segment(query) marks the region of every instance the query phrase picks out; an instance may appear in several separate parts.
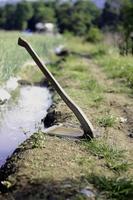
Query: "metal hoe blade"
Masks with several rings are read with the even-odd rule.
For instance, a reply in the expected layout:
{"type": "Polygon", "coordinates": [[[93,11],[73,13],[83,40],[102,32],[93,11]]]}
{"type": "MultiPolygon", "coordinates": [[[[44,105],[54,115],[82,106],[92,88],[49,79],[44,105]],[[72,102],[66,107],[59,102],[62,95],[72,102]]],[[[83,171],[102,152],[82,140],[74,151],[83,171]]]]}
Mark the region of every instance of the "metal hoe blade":
{"type": "Polygon", "coordinates": [[[30,55],[33,59],[37,65],[46,77],[48,80],[50,82],[62,99],[72,111],[75,115],[79,121],[84,132],[83,137],[91,139],[95,137],[94,130],[94,129],[91,123],[88,119],[84,112],[78,107],[72,99],[68,96],[64,90],[57,81],[48,69],[42,62],[39,57],[33,49],[29,43],[21,38],[19,38],[18,41],[18,45],[25,48],[30,55]]]}

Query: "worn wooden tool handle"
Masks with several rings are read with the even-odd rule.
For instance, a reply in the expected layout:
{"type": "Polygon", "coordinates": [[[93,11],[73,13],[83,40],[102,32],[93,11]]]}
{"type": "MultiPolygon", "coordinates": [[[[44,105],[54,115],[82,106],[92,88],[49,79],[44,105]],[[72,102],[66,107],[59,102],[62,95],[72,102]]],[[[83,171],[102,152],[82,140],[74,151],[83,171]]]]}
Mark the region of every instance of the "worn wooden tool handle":
{"type": "Polygon", "coordinates": [[[43,64],[38,56],[32,48],[29,43],[21,38],[19,38],[18,41],[18,45],[19,45],[25,48],[31,56],[40,69],[49,81],[50,81],[52,85],[58,93],[63,100],[67,105],[73,112],[79,121],[84,132],[84,136],[91,139],[95,137],[94,132],[94,131],[93,127],[91,123],[88,119],[86,115],[84,113],[72,100],[66,93],[54,77],[45,65],[43,64]]]}
{"type": "Polygon", "coordinates": [[[26,47],[28,44],[26,41],[20,38],[18,40],[18,45],[24,47],[26,47]]]}

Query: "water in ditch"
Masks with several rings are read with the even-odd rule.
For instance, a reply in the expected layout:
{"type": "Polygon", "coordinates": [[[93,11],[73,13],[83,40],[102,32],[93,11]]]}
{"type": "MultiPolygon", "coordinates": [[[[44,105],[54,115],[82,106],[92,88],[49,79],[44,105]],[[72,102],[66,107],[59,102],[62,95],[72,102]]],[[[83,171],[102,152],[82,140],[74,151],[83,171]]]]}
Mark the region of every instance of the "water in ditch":
{"type": "Polygon", "coordinates": [[[24,86],[26,87],[21,87],[19,91],[19,94],[16,100],[6,104],[2,106],[0,106],[0,167],[4,164],[6,160],[20,144],[32,135],[32,134],[38,130],[38,128],[44,129],[43,124],[41,124],[41,119],[45,117],[47,113],[47,111],[50,106],[52,102],[51,97],[51,95],[48,89],[44,87],[34,86],[24,86]]]}

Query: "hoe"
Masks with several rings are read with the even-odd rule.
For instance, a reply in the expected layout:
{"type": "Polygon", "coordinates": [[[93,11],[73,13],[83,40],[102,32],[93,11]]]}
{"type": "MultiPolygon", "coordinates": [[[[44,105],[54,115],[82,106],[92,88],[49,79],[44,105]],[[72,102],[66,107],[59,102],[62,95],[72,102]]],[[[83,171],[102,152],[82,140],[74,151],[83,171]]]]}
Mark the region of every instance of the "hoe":
{"type": "MultiPolygon", "coordinates": [[[[77,133],[78,136],[76,137],[85,138],[91,139],[95,137],[94,130],[94,129],[91,123],[88,119],[84,112],[78,107],[72,99],[68,96],[64,90],[57,81],[48,69],[45,64],[41,61],[39,57],[33,49],[29,43],[21,38],[19,38],[18,41],[18,45],[21,45],[19,46],[24,47],[33,59],[42,72],[46,77],[49,82],[50,82],[62,99],[71,110],[77,118],[80,123],[83,130],[84,131],[79,130],[79,134],[77,133]]],[[[52,129],[50,128],[46,131],[48,134],[52,132],[53,129],[53,135],[58,135],[59,130],[59,126],[57,129],[57,127],[52,129]],[[55,134],[54,133],[54,129],[56,129],[55,134]]],[[[71,133],[73,137],[73,132],[71,129],[71,133]]]]}

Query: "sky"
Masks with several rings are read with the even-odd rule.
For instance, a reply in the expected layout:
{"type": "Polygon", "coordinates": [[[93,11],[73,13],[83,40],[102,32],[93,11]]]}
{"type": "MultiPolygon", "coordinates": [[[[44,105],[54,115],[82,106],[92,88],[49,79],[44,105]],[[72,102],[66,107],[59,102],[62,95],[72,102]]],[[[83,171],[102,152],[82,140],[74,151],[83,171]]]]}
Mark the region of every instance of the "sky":
{"type": "MultiPolygon", "coordinates": [[[[91,0],[96,3],[97,6],[102,8],[104,4],[105,0],[91,0]]],[[[0,4],[5,4],[7,2],[13,3],[21,0],[0,0],[0,4]]],[[[28,0],[31,1],[33,0],[28,0]]]]}
{"type": "Polygon", "coordinates": [[[96,3],[97,6],[102,8],[104,6],[105,0],[91,0],[96,3]]]}

